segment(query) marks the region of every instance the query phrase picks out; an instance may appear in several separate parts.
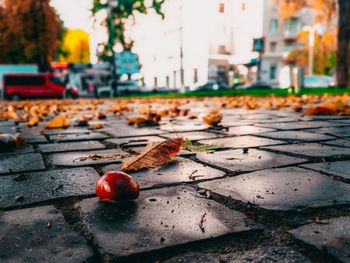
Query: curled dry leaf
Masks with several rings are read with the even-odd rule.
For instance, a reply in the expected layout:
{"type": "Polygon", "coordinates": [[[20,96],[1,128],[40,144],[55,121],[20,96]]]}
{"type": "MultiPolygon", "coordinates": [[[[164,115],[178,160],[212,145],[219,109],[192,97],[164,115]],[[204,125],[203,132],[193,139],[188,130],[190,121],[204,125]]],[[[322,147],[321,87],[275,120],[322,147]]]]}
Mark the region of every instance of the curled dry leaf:
{"type": "Polygon", "coordinates": [[[317,107],[311,107],[307,109],[304,113],[304,115],[336,115],[339,113],[332,107],[319,106],[317,107]]]}
{"type": "Polygon", "coordinates": [[[124,171],[136,171],[145,168],[153,168],[162,166],[170,162],[172,157],[176,155],[180,150],[183,143],[183,138],[177,138],[175,139],[169,139],[165,141],[161,142],[149,142],[144,151],[139,155],[123,162],[121,169],[124,171]]]}
{"type": "Polygon", "coordinates": [[[93,124],[89,127],[92,129],[102,129],[106,126],[104,124],[100,123],[97,123],[93,124]]]}
{"type": "Polygon", "coordinates": [[[136,116],[127,118],[129,125],[135,125],[139,127],[149,126],[153,126],[158,125],[161,119],[161,116],[157,114],[153,113],[151,113],[146,116],[136,116]]]}
{"type": "Polygon", "coordinates": [[[55,117],[50,121],[49,122],[46,127],[48,129],[69,128],[68,127],[70,126],[70,122],[63,116],[60,115],[55,117]]]}
{"type": "Polygon", "coordinates": [[[223,115],[218,112],[220,111],[216,110],[212,110],[209,114],[203,117],[204,122],[211,126],[216,126],[222,121],[223,115]]]}
{"type": "Polygon", "coordinates": [[[40,119],[39,117],[35,116],[34,116],[26,123],[27,127],[31,127],[35,126],[39,123],[40,119]]]}

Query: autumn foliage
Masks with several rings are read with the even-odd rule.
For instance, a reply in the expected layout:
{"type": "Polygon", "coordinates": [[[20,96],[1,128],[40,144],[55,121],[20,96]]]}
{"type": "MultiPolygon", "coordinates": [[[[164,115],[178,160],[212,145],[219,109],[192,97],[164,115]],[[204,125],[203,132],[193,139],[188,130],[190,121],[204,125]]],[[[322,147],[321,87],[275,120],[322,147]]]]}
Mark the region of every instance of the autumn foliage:
{"type": "Polygon", "coordinates": [[[17,64],[21,63],[26,64],[30,63],[37,64],[41,66],[45,66],[54,59],[55,55],[60,43],[59,42],[61,31],[61,23],[59,18],[54,9],[50,4],[50,0],[4,0],[2,6],[0,6],[0,30],[1,34],[0,41],[0,63],[17,64]]]}

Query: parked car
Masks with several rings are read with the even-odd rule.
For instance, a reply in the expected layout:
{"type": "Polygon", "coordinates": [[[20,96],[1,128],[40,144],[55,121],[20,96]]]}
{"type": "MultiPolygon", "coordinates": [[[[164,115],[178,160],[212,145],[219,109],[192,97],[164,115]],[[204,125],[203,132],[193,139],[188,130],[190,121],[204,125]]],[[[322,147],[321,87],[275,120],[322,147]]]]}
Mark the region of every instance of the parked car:
{"type": "Polygon", "coordinates": [[[223,90],[228,89],[228,85],[225,82],[221,81],[210,81],[203,85],[201,85],[195,84],[188,89],[191,91],[202,91],[219,90],[223,90]]]}
{"type": "MultiPolygon", "coordinates": [[[[136,81],[132,80],[128,80],[126,81],[121,81],[117,82],[116,93],[115,95],[125,95],[133,93],[139,93],[140,89],[136,81]]],[[[112,80],[108,85],[97,87],[97,97],[111,97],[113,94],[112,84],[112,80]]]]}
{"type": "Polygon", "coordinates": [[[48,73],[43,74],[5,74],[3,78],[3,95],[4,99],[18,100],[22,99],[31,98],[67,98],[65,97],[73,98],[77,98],[79,94],[77,87],[71,87],[67,89],[65,85],[59,78],[55,78],[52,74],[48,73]]]}
{"type": "Polygon", "coordinates": [[[251,82],[243,85],[242,86],[238,86],[237,89],[272,89],[273,87],[269,83],[262,81],[253,81],[255,82],[251,82]]]}
{"type": "Polygon", "coordinates": [[[310,76],[305,76],[304,81],[304,87],[307,88],[321,88],[334,87],[336,84],[335,78],[329,76],[323,75],[308,75],[310,76]]]}

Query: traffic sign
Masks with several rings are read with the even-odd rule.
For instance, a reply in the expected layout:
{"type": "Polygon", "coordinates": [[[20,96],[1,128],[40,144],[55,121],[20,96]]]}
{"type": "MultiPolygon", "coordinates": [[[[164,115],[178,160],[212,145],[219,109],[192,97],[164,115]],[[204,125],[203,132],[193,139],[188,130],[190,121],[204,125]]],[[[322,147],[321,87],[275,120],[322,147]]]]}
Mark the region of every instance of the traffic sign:
{"type": "Polygon", "coordinates": [[[120,53],[116,53],[116,60],[117,74],[132,74],[139,73],[140,69],[139,58],[137,54],[133,53],[130,51],[124,51],[120,53]]]}

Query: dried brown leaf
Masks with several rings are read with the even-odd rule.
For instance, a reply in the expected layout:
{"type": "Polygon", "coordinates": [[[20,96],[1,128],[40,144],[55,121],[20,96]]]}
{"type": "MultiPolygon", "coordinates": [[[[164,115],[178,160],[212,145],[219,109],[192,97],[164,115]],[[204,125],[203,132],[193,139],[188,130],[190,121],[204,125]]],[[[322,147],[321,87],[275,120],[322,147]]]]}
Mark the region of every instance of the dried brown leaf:
{"type": "Polygon", "coordinates": [[[123,162],[121,169],[124,171],[136,171],[145,168],[153,168],[162,166],[170,162],[172,157],[176,155],[180,150],[183,143],[183,138],[177,138],[175,139],[169,139],[165,141],[161,142],[149,142],[144,151],[139,155],[123,162]]]}

